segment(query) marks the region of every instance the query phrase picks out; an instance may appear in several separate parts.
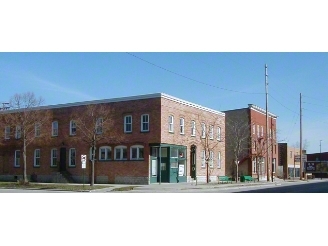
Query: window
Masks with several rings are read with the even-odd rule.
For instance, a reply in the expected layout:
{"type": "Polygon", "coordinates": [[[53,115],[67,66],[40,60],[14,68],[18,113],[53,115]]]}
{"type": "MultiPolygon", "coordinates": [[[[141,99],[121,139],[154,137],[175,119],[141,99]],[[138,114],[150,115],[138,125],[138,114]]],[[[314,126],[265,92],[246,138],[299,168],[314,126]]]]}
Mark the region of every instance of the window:
{"type": "Polygon", "coordinates": [[[221,127],[218,127],[217,130],[217,140],[220,141],[221,141],[221,127]]]}
{"type": "Polygon", "coordinates": [[[196,134],[196,125],[195,121],[192,121],[191,124],[191,136],[195,136],[196,134]]]}
{"type": "Polygon", "coordinates": [[[144,148],[143,146],[135,145],[136,146],[132,146],[130,150],[130,159],[133,160],[143,160],[144,158],[144,148]]]}
{"type": "Polygon", "coordinates": [[[214,128],[211,124],[210,126],[209,133],[209,138],[212,139],[214,138],[214,128]]]}
{"type": "Polygon", "coordinates": [[[41,133],[41,124],[39,123],[35,123],[35,137],[40,137],[41,133]]]}
{"type": "Polygon", "coordinates": [[[5,139],[10,139],[10,126],[6,126],[5,129],[5,139]]]}
{"type": "Polygon", "coordinates": [[[201,167],[205,167],[205,150],[202,150],[201,155],[201,159],[202,163],[201,161],[201,167]]]}
{"type": "Polygon", "coordinates": [[[58,136],[58,121],[54,121],[53,123],[52,121],[52,136],[58,136]]]}
{"type": "Polygon", "coordinates": [[[14,166],[16,167],[20,167],[20,150],[15,150],[15,161],[14,166]]]}
{"type": "Polygon", "coordinates": [[[221,166],[221,152],[218,152],[218,164],[217,166],[220,170],[221,166]]]}
{"type": "Polygon", "coordinates": [[[272,136],[272,130],[270,128],[269,133],[269,137],[271,140],[272,136]]]}
{"type": "Polygon", "coordinates": [[[180,118],[180,134],[184,134],[184,118],[180,118]]]}
{"type": "Polygon", "coordinates": [[[107,146],[102,146],[104,147],[100,147],[99,152],[99,160],[103,161],[108,160],[112,159],[111,158],[111,147],[107,146]]]}
{"type": "Polygon", "coordinates": [[[169,132],[174,132],[174,128],[173,123],[174,123],[174,119],[172,115],[170,115],[169,118],[169,132]]]}
{"type": "Polygon", "coordinates": [[[57,152],[58,154],[57,149],[51,149],[51,167],[57,166],[57,156],[58,158],[57,154],[57,152]]]}
{"type": "Polygon", "coordinates": [[[102,118],[98,118],[96,121],[96,134],[102,134],[103,132],[103,120],[102,118]]]}
{"type": "Polygon", "coordinates": [[[40,149],[35,149],[34,154],[34,167],[39,167],[40,165],[40,149]]]}
{"type": "Polygon", "coordinates": [[[124,116],[124,132],[127,133],[131,133],[132,131],[132,116],[130,115],[126,115],[128,116],[124,116]]]}
{"type": "Polygon", "coordinates": [[[115,160],[127,160],[127,147],[125,146],[119,146],[115,147],[115,160]]]}
{"type": "Polygon", "coordinates": [[[73,120],[71,120],[70,123],[70,135],[76,135],[76,122],[73,120]]]}
{"type": "Polygon", "coordinates": [[[141,131],[144,132],[148,132],[149,130],[149,116],[148,114],[145,114],[141,115],[141,131]]]}
{"type": "Polygon", "coordinates": [[[293,156],[293,152],[291,150],[290,152],[290,158],[294,157],[293,156]]]}
{"type": "Polygon", "coordinates": [[[273,129],[273,139],[276,139],[275,132],[273,129]]]}
{"type": "Polygon", "coordinates": [[[76,165],[76,150],[75,148],[71,148],[70,150],[69,148],[69,166],[71,167],[75,167],[76,165]]]}
{"type": "Polygon", "coordinates": [[[21,126],[16,126],[15,138],[18,139],[22,138],[21,137],[21,126]]]}
{"type": "Polygon", "coordinates": [[[214,155],[213,151],[210,151],[209,162],[210,169],[211,168],[213,168],[213,159],[214,155]]]}
{"type": "Polygon", "coordinates": [[[275,173],[276,171],[276,158],[273,158],[272,161],[273,161],[272,164],[272,172],[275,173]]]}
{"type": "Polygon", "coordinates": [[[253,135],[255,135],[255,124],[253,124],[253,135]]]}
{"type": "Polygon", "coordinates": [[[260,129],[259,131],[260,128],[259,127],[261,126],[257,125],[257,136],[259,139],[260,135],[260,129]]]}
{"type": "Polygon", "coordinates": [[[253,169],[253,173],[256,173],[257,171],[256,159],[253,159],[252,163],[253,169]]]}
{"type": "Polygon", "coordinates": [[[263,126],[261,126],[261,137],[263,137],[263,126]]]}
{"type": "Polygon", "coordinates": [[[202,128],[202,136],[201,134],[202,138],[204,138],[206,137],[206,127],[205,123],[203,123],[201,124],[202,128]]]}

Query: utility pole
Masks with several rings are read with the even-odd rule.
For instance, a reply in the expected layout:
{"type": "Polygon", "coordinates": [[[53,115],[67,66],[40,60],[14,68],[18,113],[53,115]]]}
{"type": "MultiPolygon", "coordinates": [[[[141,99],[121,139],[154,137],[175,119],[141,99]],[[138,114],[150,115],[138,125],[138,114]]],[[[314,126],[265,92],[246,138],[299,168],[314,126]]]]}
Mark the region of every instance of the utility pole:
{"type": "Polygon", "coordinates": [[[320,140],[320,152],[319,159],[320,163],[321,177],[321,181],[322,179],[322,174],[323,176],[322,171],[322,164],[321,160],[322,162],[321,153],[321,144],[322,140],[320,140]]]}
{"type": "Polygon", "coordinates": [[[303,172],[303,156],[302,152],[303,154],[302,147],[302,95],[300,92],[300,180],[302,180],[303,172]]]}
{"type": "Polygon", "coordinates": [[[267,69],[267,64],[265,64],[265,82],[266,100],[266,161],[267,177],[267,181],[270,181],[270,177],[269,154],[269,149],[268,132],[268,98],[268,85],[267,76],[268,78],[267,69]]]}

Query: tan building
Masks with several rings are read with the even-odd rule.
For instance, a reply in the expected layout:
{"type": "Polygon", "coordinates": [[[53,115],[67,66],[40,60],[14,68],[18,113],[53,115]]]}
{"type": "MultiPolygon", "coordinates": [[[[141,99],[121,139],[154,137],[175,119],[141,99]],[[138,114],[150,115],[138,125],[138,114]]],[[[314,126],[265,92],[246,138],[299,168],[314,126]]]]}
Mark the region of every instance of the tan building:
{"type": "MultiPolygon", "coordinates": [[[[279,158],[277,172],[277,176],[286,179],[300,178],[300,149],[296,147],[291,147],[290,145],[289,147],[287,143],[280,143],[278,144],[279,152],[279,158]]],[[[303,155],[305,155],[306,151],[307,150],[303,150],[303,155]]]]}

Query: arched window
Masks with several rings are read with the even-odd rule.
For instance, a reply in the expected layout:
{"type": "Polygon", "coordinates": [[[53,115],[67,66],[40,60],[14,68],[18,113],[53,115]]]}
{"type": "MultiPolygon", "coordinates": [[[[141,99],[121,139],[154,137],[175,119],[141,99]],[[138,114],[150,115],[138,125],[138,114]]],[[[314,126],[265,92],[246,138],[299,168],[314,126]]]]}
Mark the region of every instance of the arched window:
{"type": "Polygon", "coordinates": [[[99,148],[99,160],[103,161],[107,160],[111,160],[111,147],[107,146],[103,146],[99,148]]]}
{"type": "Polygon", "coordinates": [[[131,146],[130,151],[130,159],[133,160],[143,160],[144,158],[144,146],[140,145],[133,145],[135,146],[131,146]]]}

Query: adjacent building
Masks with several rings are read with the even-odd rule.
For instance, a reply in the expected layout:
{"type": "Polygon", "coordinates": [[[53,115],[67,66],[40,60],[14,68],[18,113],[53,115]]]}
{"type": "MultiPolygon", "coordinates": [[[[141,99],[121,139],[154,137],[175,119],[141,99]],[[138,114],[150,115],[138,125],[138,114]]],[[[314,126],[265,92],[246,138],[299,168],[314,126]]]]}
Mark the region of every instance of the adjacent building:
{"type": "Polygon", "coordinates": [[[268,130],[266,130],[266,110],[263,109],[253,104],[249,104],[247,108],[224,111],[226,118],[226,175],[234,177],[236,172],[236,162],[238,165],[238,176],[247,175],[264,180],[270,179],[276,175],[276,170],[278,155],[278,151],[276,134],[277,122],[277,116],[269,112],[268,113],[268,130]],[[235,152],[239,148],[237,159],[237,161],[235,152]]]}
{"type": "MultiPolygon", "coordinates": [[[[81,156],[85,154],[90,161],[91,152],[90,145],[78,139],[81,135],[72,116],[74,112],[84,112],[88,105],[103,104],[113,112],[112,117],[113,124],[110,135],[103,138],[96,146],[95,183],[112,183],[139,184],[189,182],[194,179],[203,182],[209,176],[210,181],[217,181],[217,176],[226,174],[225,165],[225,113],[218,111],[162,93],[151,94],[102,100],[57,105],[41,107],[37,109],[50,112],[51,118],[44,127],[35,126],[35,133],[42,137],[36,138],[27,148],[27,171],[29,179],[38,182],[64,182],[68,180],[80,183],[90,181],[91,169],[88,161],[85,170],[81,165],[81,156]],[[210,145],[206,152],[204,142],[210,145]],[[46,135],[39,135],[43,131],[47,131],[46,135]]],[[[22,178],[23,168],[22,146],[19,133],[19,126],[4,125],[0,148],[0,180],[11,181],[22,178]]],[[[0,111],[2,117],[16,112],[12,110],[0,111]]],[[[103,134],[100,130],[97,134],[103,134]]]]}
{"type": "MultiPolygon", "coordinates": [[[[300,178],[300,149],[295,147],[288,146],[288,144],[286,143],[278,143],[279,158],[278,163],[277,172],[277,176],[282,177],[280,178],[287,179],[300,178]]],[[[303,154],[303,158],[305,156],[306,152],[306,150],[302,150],[303,154]]]]}

